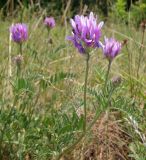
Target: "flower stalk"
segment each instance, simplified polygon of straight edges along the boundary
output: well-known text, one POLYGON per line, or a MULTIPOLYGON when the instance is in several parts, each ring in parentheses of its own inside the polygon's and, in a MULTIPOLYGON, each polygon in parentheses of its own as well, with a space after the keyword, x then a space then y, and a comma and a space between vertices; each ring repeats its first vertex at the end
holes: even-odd
POLYGON ((20 50, 19 51, 21 56, 22 54, 22 43, 19 44, 20 50))
MULTIPOLYGON (((108 160, 108 128, 109 114, 110 110, 108 106, 105 114, 106 122, 106 127, 105 125, 106 129, 105 127, 106 135, 106 143, 105 141, 106 145, 106 159, 108 160)), ((106 73, 106 77, 104 87, 104 92, 106 89, 107 85, 110 71, 112 60, 109 60, 108 63, 108 68, 106 73)), ((108 101, 108 103, 107 106, 109 103, 108 101)))
POLYGON ((87 96, 87 84, 88 78, 89 64, 89 57, 90 59, 89 53, 86 53, 85 57, 86 55, 86 65, 85 76, 84 89, 84 123, 83 130, 85 134, 86 130, 86 125, 87 119, 86 121, 87 117, 87 107, 86 102, 87 98, 86 94, 87 96))
MULTIPOLYGON (((107 59, 108 61, 108 65, 105 81, 103 92, 107 93, 106 92, 106 89, 109 77, 109 74, 111 66, 113 60, 119 53, 121 49, 121 43, 120 43, 114 39, 113 38, 109 38, 111 39, 105 37, 105 41, 103 46, 101 47, 103 47, 103 51, 104 55, 107 59)), ((109 143, 108 138, 108 123, 109 119, 110 107, 109 109, 110 102, 110 98, 111 94, 110 96, 111 93, 108 93, 108 97, 107 108, 105 115, 106 119, 106 127, 105 125, 106 129, 105 127, 106 131, 106 152, 107 150, 106 155, 106 159, 108 159, 108 152, 109 154, 108 148, 109 144, 107 143, 109 143)))
POLYGON ((15 62, 17 66, 17 78, 19 78, 21 73, 21 66, 23 59, 22 53, 23 55, 22 47, 22 43, 20 43, 19 46, 19 56, 18 54, 15 58, 15 62))
POLYGON ((109 74, 111 66, 112 61, 110 59, 108 62, 108 67, 105 80, 104 89, 106 89, 107 84, 109 76, 109 74))

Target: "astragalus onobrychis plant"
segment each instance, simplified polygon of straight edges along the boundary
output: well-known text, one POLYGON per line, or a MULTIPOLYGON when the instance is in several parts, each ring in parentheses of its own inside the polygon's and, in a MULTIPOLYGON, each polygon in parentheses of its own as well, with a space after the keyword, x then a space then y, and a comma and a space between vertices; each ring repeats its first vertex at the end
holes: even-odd
MULTIPOLYGON (((105 135, 108 135, 108 126, 112 112, 119 112, 119 117, 126 116, 125 121, 132 125, 130 133, 136 130, 137 139, 136 143, 129 146, 134 153, 138 144, 142 145, 142 150, 145 143, 145 137, 140 127, 131 121, 135 118, 135 122, 140 122, 139 114, 141 117, 143 113, 139 110, 135 112, 135 108, 138 103, 136 100, 136 95, 125 95, 127 83, 123 79, 120 74, 111 80, 111 71, 115 70, 114 65, 115 61, 121 59, 123 55, 124 46, 122 42, 115 37, 109 37, 104 30, 106 26, 103 21, 99 22, 96 15, 91 12, 88 16, 80 15, 76 15, 70 22, 72 33, 66 34, 71 30, 65 30, 63 26, 59 26, 53 17, 49 16, 44 19, 38 20, 34 26, 30 23, 17 23, 10 26, 9 32, 10 36, 9 45, 9 62, 6 66, 6 72, 2 71, 1 82, 2 86, 0 106, 0 159, 35 159, 39 160, 52 159, 61 159, 66 156, 70 155, 69 160, 74 151, 76 152, 81 143, 86 144, 91 140, 93 128, 101 117, 105 117, 105 135), (49 37, 49 46, 45 43, 49 37), (93 66, 93 58, 97 60, 93 66), (139 138, 144 138, 141 144, 139 138), (101 66, 102 62, 106 67, 101 66), (79 54, 73 54, 77 51, 79 54)), ((104 142, 106 150, 105 156, 108 160, 109 148, 109 141, 107 136, 104 142)), ((84 157, 84 148, 81 151, 84 157)), ((138 64, 138 71, 139 73, 140 64, 138 64)), ((140 89, 135 87, 137 91, 140 89)), ((129 155, 134 157, 132 153, 129 155)), ((138 82, 134 83, 139 85, 138 82)), ((75 159, 79 159, 77 156, 75 159)))

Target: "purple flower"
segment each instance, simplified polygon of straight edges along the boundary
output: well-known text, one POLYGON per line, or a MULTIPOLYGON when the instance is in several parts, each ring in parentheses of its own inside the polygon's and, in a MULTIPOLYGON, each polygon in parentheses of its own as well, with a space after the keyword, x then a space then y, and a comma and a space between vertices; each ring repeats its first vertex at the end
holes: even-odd
POLYGON ((97 20, 94 16, 92 11, 89 16, 82 16, 76 15, 75 18, 70 20, 70 21, 72 28, 72 36, 68 36, 67 39, 71 41, 72 41, 76 48, 78 48, 79 52, 81 53, 85 53, 86 48, 91 47, 99 47, 99 40, 101 36, 101 29, 103 25, 103 22, 101 22, 98 24, 97 25, 97 20))
POLYGON ((10 27, 10 31, 12 35, 12 40, 17 43, 21 43, 27 40, 28 38, 28 29, 26 24, 16 23, 18 24, 13 25, 10 27))
POLYGON ((49 27, 50 28, 54 28, 55 26, 55 21, 53 17, 46 17, 44 21, 45 26, 49 27))
POLYGON ((103 52, 106 58, 111 61, 118 55, 121 49, 121 43, 112 38, 108 39, 109 38, 105 38, 104 45, 102 46, 103 50, 103 52))
POLYGON ((85 50, 81 42, 78 38, 77 36, 76 38, 75 34, 73 38, 73 36, 68 36, 67 39, 68 40, 72 41, 74 45, 78 50, 80 53, 85 53, 85 50))

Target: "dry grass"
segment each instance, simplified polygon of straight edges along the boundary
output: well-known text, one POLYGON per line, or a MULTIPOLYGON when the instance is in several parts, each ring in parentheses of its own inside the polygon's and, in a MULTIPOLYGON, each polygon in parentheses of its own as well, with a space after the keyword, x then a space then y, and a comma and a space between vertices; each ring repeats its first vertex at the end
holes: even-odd
MULTIPOLYGON (((128 146, 131 141, 131 137, 125 132, 118 118, 120 113, 116 112, 110 112, 110 114, 107 122, 107 117, 106 113, 102 114, 99 119, 93 127, 92 130, 89 135, 84 138, 80 144, 69 154, 63 157, 62 160, 133 160, 127 155, 129 154, 129 150, 128 146)), ((88 117, 91 121, 91 117, 88 117)))

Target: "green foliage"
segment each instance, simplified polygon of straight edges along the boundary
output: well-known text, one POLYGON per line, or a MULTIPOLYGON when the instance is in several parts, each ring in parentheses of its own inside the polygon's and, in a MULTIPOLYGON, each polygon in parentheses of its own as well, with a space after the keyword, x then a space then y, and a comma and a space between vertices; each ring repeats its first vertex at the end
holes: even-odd
POLYGON ((119 21, 123 22, 127 24, 130 23, 134 24, 137 27, 139 27, 139 25, 145 18, 146 20, 146 4, 145 0, 136 2, 137 3, 132 3, 129 10, 127 12, 126 9, 126 5, 127 5, 125 0, 117 0, 117 2, 115 3, 111 14, 113 19, 117 21, 119 21))
POLYGON ((136 5, 132 5, 131 12, 130 11, 131 15, 131 21, 135 26, 139 27, 139 25, 142 21, 146 19, 146 2, 142 1, 140 3, 139 1, 136 5))
POLYGON ((126 5, 126 1, 124 0, 117 0, 117 1, 114 6, 113 13, 113 18, 114 18, 119 21, 127 22, 128 18, 127 20, 128 17, 128 14, 125 10, 126 5))
POLYGON ((18 158, 20 159, 24 159, 26 153, 30 153, 32 157, 41 157, 41 159, 54 156, 59 153, 62 149, 63 148, 71 143, 73 143, 75 137, 74 135, 78 133, 82 130, 83 124, 83 117, 78 117, 78 116, 74 110, 70 115, 53 110, 46 116, 34 115, 31 118, 31 114, 26 113, 22 113, 17 109, 11 107, 10 110, 1 110, 0 115, 0 122, 1 130, 0 135, 1 139, 0 143, 1 149, 1 156, 6 154, 7 152, 9 158, 14 159, 18 158))
POLYGON ((136 160, 145 160, 146 159, 145 148, 146 148, 145 144, 140 143, 142 142, 137 141, 136 142, 131 144, 130 147, 132 154, 130 154, 130 157, 134 158, 136 160))

